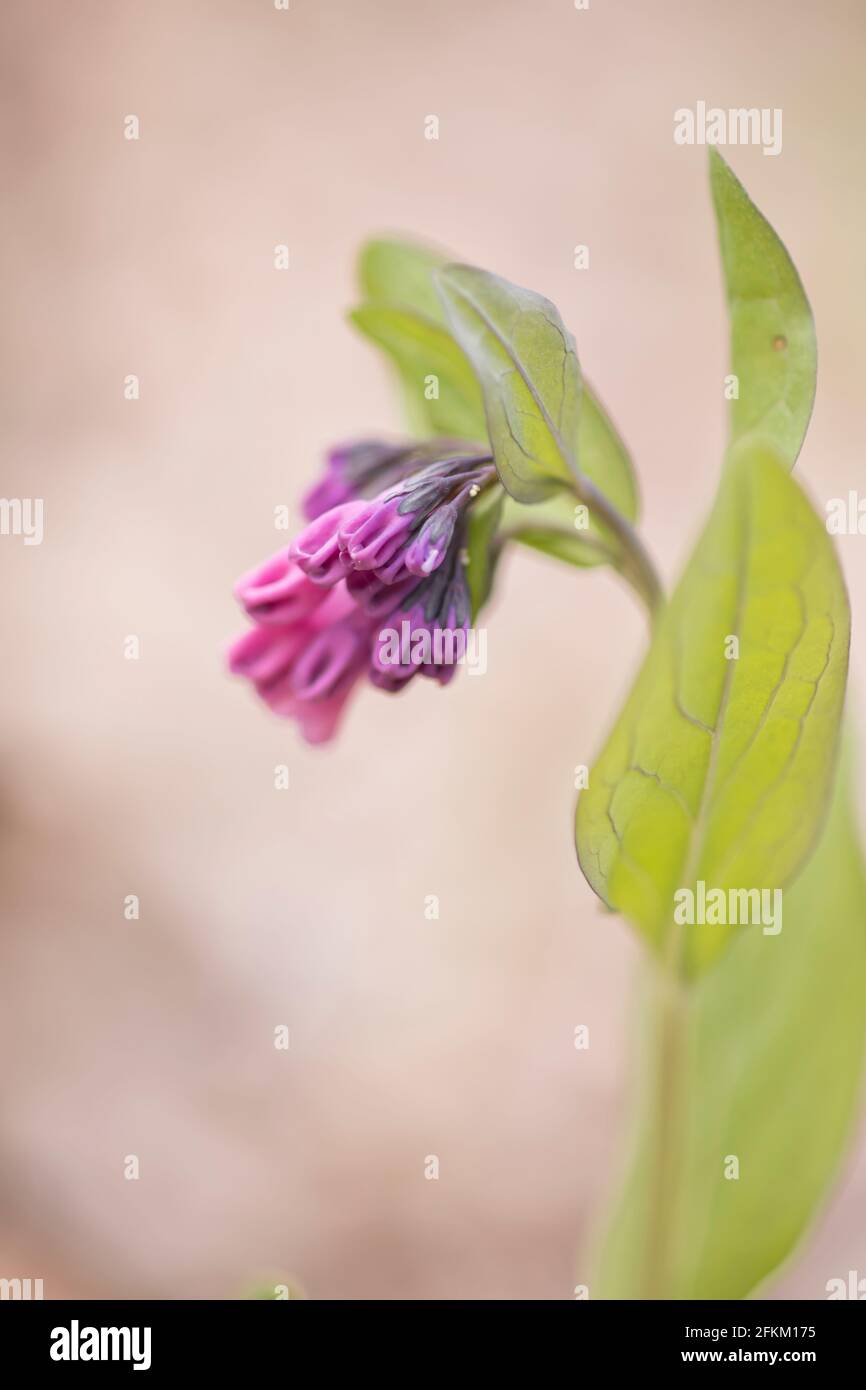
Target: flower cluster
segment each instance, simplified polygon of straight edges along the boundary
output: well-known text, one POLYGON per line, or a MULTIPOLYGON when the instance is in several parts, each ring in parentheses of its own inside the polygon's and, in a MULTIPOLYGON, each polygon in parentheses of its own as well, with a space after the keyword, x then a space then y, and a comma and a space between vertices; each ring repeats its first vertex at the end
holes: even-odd
POLYGON ((297 719, 308 742, 324 742, 334 734, 349 695, 364 673, 380 690, 400 692, 417 673, 448 683, 455 665, 393 661, 391 644, 382 636, 399 623, 411 633, 469 629, 471 606, 465 570, 466 523, 473 501, 497 478, 491 458, 440 442, 434 445, 401 449, 378 442, 363 442, 332 451, 324 478, 307 494, 304 505, 309 524, 292 543, 238 582, 235 592, 254 626, 230 647, 229 669, 249 679, 261 697, 277 715, 297 719))

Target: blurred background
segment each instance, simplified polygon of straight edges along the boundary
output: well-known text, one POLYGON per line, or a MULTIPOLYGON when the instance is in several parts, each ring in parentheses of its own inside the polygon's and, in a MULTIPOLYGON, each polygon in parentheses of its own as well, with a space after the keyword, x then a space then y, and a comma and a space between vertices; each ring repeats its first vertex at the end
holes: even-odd
MULTIPOLYGON (((0 1275, 44 1278, 46 1297, 233 1297, 273 1271, 293 1275, 313 1298, 565 1298, 591 1277, 591 1244, 623 1159, 637 947, 621 922, 602 915, 577 869, 571 835, 575 764, 591 761, 640 658, 644 622, 629 593, 608 574, 581 575, 527 551, 510 558, 488 615, 489 673, 391 700, 364 689, 334 746, 312 751, 221 671, 223 644, 243 627, 230 592, 235 578, 279 546, 273 508, 297 503, 329 443, 367 432, 400 431, 386 369, 346 324, 357 244, 375 231, 412 231, 553 298, 576 335, 583 364, 634 452, 644 495, 643 531, 668 580, 676 575, 714 491, 724 437, 726 325, 703 149, 674 146, 673 110, 696 103, 783 108, 783 154, 729 149, 732 165, 788 244, 815 308, 822 356, 817 406, 800 469, 818 504, 862 484, 866 210, 861 113, 866 14, 857 0, 595 1, 583 12, 569 0, 294 0, 284 13, 269 0, 9 0, 3 7, 3 496, 45 498, 45 543, 0 538, 5 661, 0 726, 0 1047, 0 1275), (274 765, 289 765, 290 790, 274 790, 274 765), (590 247, 590 269, 574 270, 575 244, 590 247), (290 246, 290 270, 273 269, 278 243, 290 246), (140 638, 141 660, 124 660, 126 636, 140 638), (574 1050, 576 1025, 589 1025, 590 1049, 574 1050), (140 400, 123 399, 128 374, 140 377, 140 400), (424 140, 427 115, 439 116, 440 140, 424 140), (140 140, 123 138, 128 114, 140 118, 140 140), (140 920, 123 917, 128 894, 140 897, 140 920), (124 1157, 135 1154, 141 1178, 124 1180, 124 1157), (423 1176, 428 1154, 440 1159, 438 1183, 423 1176), (273 1048, 279 1024, 290 1028, 289 1051, 273 1048), (441 899, 438 922, 423 915, 429 894, 441 899)), ((827 1279, 866 1269, 866 1143, 861 1129, 827 1209, 770 1296, 823 1298, 827 1279)), ((854 698, 864 705, 855 613, 866 605, 866 541, 840 539, 855 610, 854 698)))

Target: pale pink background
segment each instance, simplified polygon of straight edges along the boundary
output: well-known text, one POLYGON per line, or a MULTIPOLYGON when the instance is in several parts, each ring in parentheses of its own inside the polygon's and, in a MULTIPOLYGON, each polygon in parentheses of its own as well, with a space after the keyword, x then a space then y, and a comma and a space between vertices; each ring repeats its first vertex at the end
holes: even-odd
MULTIPOLYGON (((589 1272, 588 1248, 621 1153, 634 944, 622 923, 602 916, 576 868, 571 839, 574 764, 590 761, 628 683, 644 634, 633 600, 608 575, 580 576, 525 553, 509 562, 489 619, 490 673, 394 700, 363 692, 335 748, 311 752, 221 674, 220 647, 238 628, 232 579, 276 546, 273 506, 296 503, 327 442, 399 425, 386 372, 344 323, 357 244, 378 229, 414 230, 554 299, 575 332, 584 363, 636 453, 645 496, 645 536, 672 578, 714 490, 723 438, 725 321, 703 151, 673 145, 672 111, 695 102, 783 107, 784 153, 731 150, 734 167, 786 237, 810 292, 819 326, 822 381, 802 470, 819 501, 862 485, 866 315, 863 87, 866 26, 862 4, 805 0, 596 0, 581 14, 566 0, 293 0, 287 15, 265 0, 9 0, 4 6, 3 495, 46 498, 46 539, 39 549, 0 539, 5 637, 0 798, 2 1120, 0 1124, 0 1274, 45 1277, 47 1295, 231 1297, 271 1270, 293 1273, 314 1298, 565 1298, 589 1272), (273 270, 273 246, 290 244, 291 271, 273 270), (140 635, 142 660, 122 660, 125 634, 140 635), (127 893, 141 895, 141 922, 123 921, 127 893), (273 766, 290 766, 291 791, 273 791, 273 766), (141 1181, 122 1180, 125 1154, 139 1154, 141 1181), (590 245, 591 270, 572 269, 575 243, 590 245), (141 401, 123 401, 123 378, 141 376, 141 401), (441 1181, 423 1180, 424 1155, 440 1156, 441 1181), (590 1051, 572 1048, 575 1024, 590 1025, 590 1051), (290 1053, 272 1047, 277 1023, 291 1027, 290 1053), (140 142, 122 138, 127 113, 141 118, 140 142), (422 914, 429 893, 442 898, 438 924, 422 914), (439 143, 423 140, 423 120, 440 117, 439 143)), ((862 1141, 825 1216, 774 1294, 822 1297, 827 1278, 866 1270, 866 1170, 862 1141)), ((866 604, 866 541, 842 542, 855 608, 866 604)))

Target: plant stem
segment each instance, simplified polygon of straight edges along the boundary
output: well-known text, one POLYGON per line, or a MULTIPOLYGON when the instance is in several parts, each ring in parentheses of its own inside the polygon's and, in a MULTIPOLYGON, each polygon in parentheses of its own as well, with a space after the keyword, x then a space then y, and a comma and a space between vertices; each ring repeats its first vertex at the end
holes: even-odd
MULTIPOLYGON (((655 1091, 655 1126, 650 1161, 648 1218, 642 1267, 637 1271, 642 1298, 653 1300, 668 1298, 672 1276, 672 1237, 676 1214, 676 1198, 683 1139, 682 1083, 686 1041, 687 995, 680 971, 681 938, 675 929, 664 958, 656 968, 654 1008, 657 1030, 652 1042, 656 1054, 652 1078, 655 1091)), ((655 566, 636 531, 589 479, 576 471, 572 485, 573 494, 592 511, 616 545, 605 544, 605 539, 581 536, 581 541, 615 568, 646 603, 651 629, 657 620, 665 597, 655 566)), ((528 539, 531 535, 553 535, 574 540, 574 533, 564 526, 534 525, 528 523, 500 533, 500 543, 508 539, 528 539)))
MULTIPOLYGON (((672 1234, 675 1217, 679 1158, 682 1148, 682 1070, 685 1056, 687 995, 680 976, 680 935, 674 931, 666 957, 657 968, 654 1005, 656 1011, 655 1066, 652 1075, 656 1100, 654 1141, 651 1159, 649 1210, 643 1267, 637 1272, 642 1298, 665 1299, 671 1278, 672 1234)), ((615 543, 614 547, 597 537, 580 536, 581 542, 614 567, 646 603, 651 628, 655 625, 665 598, 655 566, 635 529, 589 479, 575 471, 571 491, 595 516, 615 543)), ((499 545, 511 539, 528 541, 531 536, 553 536, 574 541, 575 533, 564 526, 536 525, 528 522, 499 533, 499 545)))
POLYGON ((581 546, 596 553, 601 561, 608 564, 618 572, 635 591, 646 605, 651 618, 657 613, 663 600, 663 592, 655 569, 637 534, 624 519, 619 519, 630 534, 629 550, 615 549, 596 537, 578 533, 564 526, 528 522, 504 529, 498 533, 496 540, 499 547, 513 539, 530 545, 532 536, 542 537, 547 536, 572 541, 579 537, 581 546))
POLYGON ((573 485, 575 494, 596 516, 617 541, 620 554, 619 571, 635 589, 645 601, 652 617, 661 605, 663 598, 663 590, 655 567, 636 530, 589 478, 582 474, 576 474, 573 485))
MULTIPOLYGON (((677 1275, 672 1263, 676 1216, 676 1201, 684 1136, 683 1082, 687 1040, 688 992, 681 973, 682 929, 674 925, 661 962, 653 962, 654 988, 655 1034, 651 1041, 655 1054, 655 1064, 652 1076, 655 1089, 655 1126, 650 1160, 648 1218, 641 1280, 643 1297, 649 1300, 663 1300, 672 1297, 672 1281, 677 1275)), ((636 534, 632 531, 640 556, 630 543, 625 553, 630 558, 635 555, 636 574, 649 589, 648 603, 651 628, 660 611, 663 595, 654 567, 636 534)))
POLYGON ((500 546, 509 541, 518 541, 532 545, 532 537, 555 537, 569 542, 579 538, 580 545, 600 556, 600 561, 619 569, 621 561, 620 555, 595 537, 581 534, 565 526, 550 524, 535 524, 529 522, 501 529, 497 534, 496 543, 500 546))
MULTIPOLYGON (((668 1298, 674 1272, 672 1265, 672 1239, 676 1215, 676 1198, 683 1141, 682 1089, 688 1002, 680 971, 681 935, 675 930, 654 981, 657 1031, 654 1040, 655 1131, 649 1178, 650 1193, 643 1268, 638 1273, 643 1298, 655 1300, 668 1298)), ((664 603, 664 592, 652 559, 634 528, 587 477, 576 472, 573 484, 574 493, 595 515, 617 543, 616 551, 596 539, 592 545, 614 566, 646 603, 652 630, 664 603)))
POLYGON ((656 982, 657 1000, 656 1066, 654 1076, 656 1091, 656 1126, 650 1162, 648 1221, 642 1273, 642 1297, 651 1301, 670 1298, 672 1241, 676 1210, 676 1197, 683 1140, 682 1088, 685 1041, 687 1000, 682 983, 668 961, 663 963, 656 982))

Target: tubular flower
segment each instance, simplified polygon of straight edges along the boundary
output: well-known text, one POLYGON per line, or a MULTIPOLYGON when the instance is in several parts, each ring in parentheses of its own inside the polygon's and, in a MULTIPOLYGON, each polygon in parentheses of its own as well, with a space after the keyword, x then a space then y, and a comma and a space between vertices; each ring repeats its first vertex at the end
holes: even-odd
POLYGON ((485 488, 498 485, 491 456, 472 454, 445 441, 407 448, 370 441, 335 449, 328 457, 325 476, 305 495, 304 508, 309 523, 291 544, 239 580, 234 592, 254 626, 228 650, 229 670, 248 679, 273 713, 297 720, 308 742, 325 742, 333 736, 352 690, 365 674, 378 689, 397 693, 419 672, 444 684, 453 677, 471 619, 471 601, 466 575, 466 541, 470 507, 485 488))

